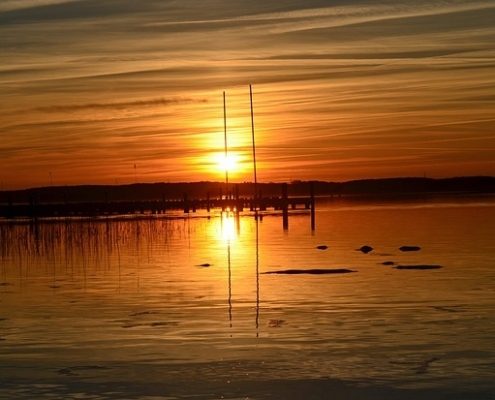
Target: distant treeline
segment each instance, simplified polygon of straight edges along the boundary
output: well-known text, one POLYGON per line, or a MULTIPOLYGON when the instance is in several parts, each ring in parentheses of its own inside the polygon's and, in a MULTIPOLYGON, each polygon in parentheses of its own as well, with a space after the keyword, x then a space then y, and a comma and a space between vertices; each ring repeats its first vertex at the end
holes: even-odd
MULTIPOLYGON (((191 199, 197 198, 216 197, 226 194, 225 182, 185 182, 183 183, 144 183, 124 185, 91 185, 69 186, 53 186, 0 192, 0 203, 27 203, 31 202, 44 203, 91 202, 119 201, 162 200, 182 199, 185 193, 191 199)), ((459 177, 442 179, 420 178, 397 178, 357 180, 341 182, 312 181, 316 195, 351 196, 376 197, 404 195, 417 195, 437 193, 495 193, 495 177, 478 176, 474 177, 459 177)), ((289 196, 305 196, 309 194, 310 181, 294 181, 288 184, 288 190, 289 196)), ((281 192, 281 183, 260 183, 257 188, 262 196, 279 196, 281 192)), ((229 185, 229 192, 233 193, 237 190, 240 196, 252 196, 254 191, 254 184, 249 182, 229 185)))

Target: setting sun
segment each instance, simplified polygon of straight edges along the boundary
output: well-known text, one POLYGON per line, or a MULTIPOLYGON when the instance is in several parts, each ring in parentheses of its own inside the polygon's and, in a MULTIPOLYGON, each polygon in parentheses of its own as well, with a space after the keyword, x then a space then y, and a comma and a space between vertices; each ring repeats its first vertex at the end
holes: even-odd
POLYGON ((218 170, 224 172, 226 171, 230 173, 235 173, 239 171, 240 169, 239 157, 235 154, 228 154, 226 157, 225 154, 217 154, 215 158, 216 159, 216 163, 218 170))

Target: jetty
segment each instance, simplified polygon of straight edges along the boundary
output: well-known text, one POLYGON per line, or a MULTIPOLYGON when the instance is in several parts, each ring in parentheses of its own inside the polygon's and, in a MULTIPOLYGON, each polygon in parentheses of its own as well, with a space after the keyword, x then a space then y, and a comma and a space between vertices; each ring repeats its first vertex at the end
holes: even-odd
POLYGON ((307 210, 311 215, 311 224, 314 229, 315 222, 315 199, 313 183, 309 184, 308 196, 288 197, 288 184, 284 183, 280 185, 280 196, 254 196, 239 195, 238 185, 232 185, 233 192, 226 195, 218 194, 211 197, 209 193, 204 197, 190 197, 187 193, 183 193, 181 198, 163 198, 159 200, 90 201, 84 202, 73 201, 59 202, 41 202, 34 196, 30 198, 28 202, 15 203, 11 201, 0 203, 0 218, 11 219, 27 218, 35 220, 42 218, 53 218, 122 216, 158 216, 173 212, 182 212, 187 215, 202 211, 209 213, 216 211, 227 211, 236 213, 251 212, 255 214, 270 211, 280 211, 283 218, 283 227, 288 228, 289 210, 307 210))

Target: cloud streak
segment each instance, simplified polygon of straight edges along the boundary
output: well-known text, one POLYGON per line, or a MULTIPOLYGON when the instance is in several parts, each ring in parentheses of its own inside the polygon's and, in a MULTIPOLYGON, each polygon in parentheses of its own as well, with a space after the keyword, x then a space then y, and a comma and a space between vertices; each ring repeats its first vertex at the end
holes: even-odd
POLYGON ((48 6, 57 5, 74 2, 79 0, 3 0, 0 4, 0 12, 19 10, 48 6))
POLYGON ((90 103, 84 104, 60 105, 46 106, 35 108, 34 111, 49 112, 71 112, 91 110, 101 109, 102 110, 123 110, 131 108, 151 107, 158 106, 165 106, 181 104, 200 103, 207 103, 207 99, 176 98, 175 98, 160 98, 156 99, 132 101, 109 103, 90 103))

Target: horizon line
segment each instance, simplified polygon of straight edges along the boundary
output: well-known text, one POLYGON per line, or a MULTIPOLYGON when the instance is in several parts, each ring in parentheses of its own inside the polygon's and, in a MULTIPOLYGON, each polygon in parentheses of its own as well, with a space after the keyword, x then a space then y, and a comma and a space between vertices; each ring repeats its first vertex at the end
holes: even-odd
MULTIPOLYGON (((455 175, 457 176, 439 177, 413 176, 385 177, 381 178, 363 178, 340 181, 335 181, 316 179, 295 179, 288 181, 274 181, 256 182, 261 185, 270 184, 293 184, 317 182, 331 184, 343 184, 352 182, 375 181, 398 180, 406 180, 417 179, 438 181, 445 180, 475 178, 495 179, 495 175, 455 175)), ((163 184, 167 185, 186 184, 224 184, 224 182, 218 181, 198 180, 200 181, 176 181, 172 182, 168 181, 146 182, 118 183, 91 183, 73 184, 57 185, 33 186, 15 189, 0 189, 0 193, 46 189, 50 189, 74 187, 125 187, 141 185, 158 185, 163 184)), ((240 182, 232 182, 233 185, 240 184, 250 184, 254 186, 255 182, 249 181, 244 181, 240 182)))

